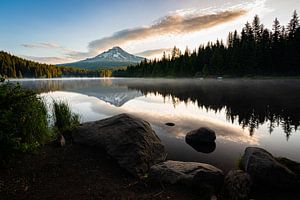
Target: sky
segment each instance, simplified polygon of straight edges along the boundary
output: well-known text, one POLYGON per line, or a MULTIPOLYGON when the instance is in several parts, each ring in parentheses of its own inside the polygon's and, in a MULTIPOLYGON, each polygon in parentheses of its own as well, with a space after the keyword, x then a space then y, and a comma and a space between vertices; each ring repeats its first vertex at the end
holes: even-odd
POLYGON ((198 48, 200 44, 205 44, 209 41, 214 41, 218 39, 226 40, 228 32, 236 30, 240 31, 247 21, 251 22, 255 14, 259 15, 262 23, 271 30, 273 22, 276 16, 282 25, 286 25, 289 21, 294 10, 300 11, 300 0, 223 0, 135 0, 25 0, 0 0, 0 50, 19 56, 44 63, 54 64, 71 62, 93 57, 115 46, 119 46, 130 53, 150 58, 160 57, 163 51, 168 51, 175 46, 183 51, 187 47, 192 50, 198 48))

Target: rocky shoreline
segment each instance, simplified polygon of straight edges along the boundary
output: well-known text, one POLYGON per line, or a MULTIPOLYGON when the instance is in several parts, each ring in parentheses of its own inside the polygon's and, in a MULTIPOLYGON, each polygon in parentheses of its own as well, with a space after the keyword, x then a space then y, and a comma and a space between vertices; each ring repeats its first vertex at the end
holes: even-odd
MULTIPOLYGON (((211 165, 204 163, 175 161, 171 160, 165 160, 166 153, 162 144, 148 122, 127 114, 122 114, 107 119, 95 122, 83 124, 72 133, 73 142, 85 145, 104 149, 110 156, 116 160, 121 167, 125 169, 134 176, 140 178, 146 177, 159 183, 168 184, 183 184, 193 188, 197 188, 208 191, 212 197, 220 194, 229 199, 246 199, 250 198, 251 191, 260 189, 269 190, 279 189, 283 191, 295 191, 300 185, 300 181, 296 174, 276 160, 270 153, 263 149, 255 147, 247 147, 240 163, 240 169, 232 169, 225 177, 223 171, 211 165)), ((186 134, 186 143, 203 146, 209 146, 215 144, 216 136, 215 131, 202 127, 186 134)))
MULTIPOLYGON (((108 188, 100 185, 95 192, 92 188, 88 193, 84 189, 83 196, 70 195, 67 191, 57 196, 53 194, 52 198, 68 198, 72 196, 72 199, 92 198, 101 199, 216 199, 283 199, 299 199, 300 194, 297 190, 300 185, 299 173, 300 169, 300 164, 286 159, 280 159, 273 157, 270 153, 263 149, 255 147, 247 147, 239 163, 239 169, 233 169, 225 175, 222 170, 205 163, 166 160, 167 154, 162 143, 148 122, 134 116, 126 114, 122 114, 107 119, 82 124, 72 132, 66 133, 59 143, 63 148, 56 147, 56 151, 51 148, 43 157, 47 157, 48 152, 58 151, 63 155, 69 155, 60 161, 59 154, 41 161, 37 166, 44 162, 48 163, 50 159, 58 159, 56 167, 64 166, 65 158, 73 165, 79 164, 77 170, 88 168, 92 173, 88 173, 83 177, 78 178, 77 184, 87 184, 91 188, 100 184, 105 182, 119 182, 117 177, 129 179, 131 183, 125 182, 134 188, 138 186, 137 190, 129 195, 126 189, 120 189, 118 184, 125 184, 121 179, 119 183, 111 186, 118 190, 110 193, 109 197, 102 193, 108 188), (95 156, 89 166, 85 166, 86 163, 81 161, 89 158, 90 152, 95 156), (113 161, 113 167, 109 167, 104 173, 99 167, 106 164, 113 161), (114 178, 108 181, 106 176, 110 168, 112 172, 117 171, 114 178), (69 150, 71 153, 74 149, 79 148, 78 155, 66 154, 69 150), (87 155, 74 159, 85 151, 87 155), (103 159, 103 155, 109 159, 109 161, 103 159), (103 180, 99 182, 96 177, 103 180)), ((25 199, 34 197, 34 180, 39 178, 35 176, 32 180, 26 182, 22 192, 17 192, 18 196, 14 196, 14 192, 5 185, 11 183, 6 173, 17 173, 30 170, 30 165, 25 169, 19 166, 1 172, 0 187, 0 196, 4 199, 25 199), (32 190, 31 196, 27 193, 32 190)), ((197 146, 209 146, 215 144, 216 136, 214 131, 203 127, 187 134, 186 141, 197 146)), ((59 177, 45 183, 51 185, 51 181, 69 182, 70 177, 61 179, 59 177)), ((40 177, 49 176, 50 171, 40 172, 40 177)), ((70 171, 61 171, 62 176, 70 171)), ((37 170, 44 170, 42 165, 37 170)), ((78 176, 73 174, 71 179, 78 176)), ((22 158, 23 162, 29 161, 22 158)), ((71 165, 69 170, 73 170, 71 165)))

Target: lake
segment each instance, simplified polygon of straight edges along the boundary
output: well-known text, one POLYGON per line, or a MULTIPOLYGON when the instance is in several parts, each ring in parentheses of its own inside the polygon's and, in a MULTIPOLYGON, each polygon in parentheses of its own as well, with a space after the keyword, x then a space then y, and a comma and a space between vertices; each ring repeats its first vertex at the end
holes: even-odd
POLYGON ((129 113, 141 117, 150 123, 164 144, 168 154, 168 159, 209 163, 227 171, 237 165, 237 161, 243 153, 245 148, 249 146, 256 146, 264 148, 276 156, 286 157, 300 162, 300 132, 299 128, 300 116, 300 80, 280 80, 226 79, 167 79, 115 78, 67 78, 65 79, 33 79, 11 80, 18 81, 26 87, 39 90, 45 101, 50 102, 54 99, 67 101, 74 112, 79 113, 83 122, 98 120, 122 113, 129 113), (215 145, 207 146, 191 146, 185 142, 185 135, 190 131, 204 126, 215 130, 217 137, 215 145), (164 123, 174 123, 176 126, 168 126, 164 123))

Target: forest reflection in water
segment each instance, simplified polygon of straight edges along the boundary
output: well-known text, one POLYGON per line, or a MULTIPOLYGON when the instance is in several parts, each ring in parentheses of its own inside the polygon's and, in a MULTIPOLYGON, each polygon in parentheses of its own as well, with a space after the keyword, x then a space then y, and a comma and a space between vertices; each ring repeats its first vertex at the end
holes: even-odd
POLYGON ((274 80, 226 79, 222 80, 210 79, 123 79, 118 78, 106 79, 73 79, 16 80, 26 87, 37 89, 45 99, 50 102, 54 99, 66 100, 73 110, 81 114, 83 122, 98 120, 122 113, 129 113, 142 118, 149 122, 164 144, 168 153, 168 159, 202 162, 212 164, 226 171, 234 167, 237 159, 243 154, 244 149, 248 146, 257 146, 267 149, 275 155, 290 158, 300 162, 299 150, 300 133, 298 129, 300 116, 299 98, 300 80, 274 80), (211 145, 187 144, 184 138, 187 132, 204 126, 215 130, 217 137, 216 143, 211 145), (175 124, 170 127, 165 123, 175 124))
POLYGON ((174 107, 180 101, 185 103, 192 102, 196 103, 198 107, 217 112, 225 108, 227 120, 233 122, 237 120, 240 125, 244 128, 248 128, 251 135, 263 124, 268 123, 269 133, 272 133, 275 127, 281 126, 288 140, 291 133, 298 130, 300 119, 300 105, 298 102, 300 99, 300 80, 224 80, 220 81, 214 80, 183 80, 160 80, 155 81, 131 82, 127 84, 128 88, 141 91, 145 95, 152 93, 161 95, 165 97, 172 96, 174 107))
MULTIPOLYGON (((269 134, 277 127, 281 127, 287 138, 298 129, 300 121, 300 105, 298 102, 300 98, 300 80, 279 80, 231 79, 218 80, 214 79, 143 79, 139 78, 133 79, 117 79, 48 79, 36 81, 24 81, 23 84, 28 87, 37 89, 41 92, 56 91, 66 91, 77 92, 98 98, 107 101, 106 95, 113 93, 126 95, 122 102, 118 102, 117 106, 121 106, 128 101, 139 96, 152 94, 161 95, 165 98, 171 98, 173 102, 174 107, 181 102, 189 103, 190 102, 197 104, 199 108, 217 112, 225 110, 227 120, 231 122, 237 121, 243 128, 247 128, 252 136, 261 124, 268 124, 269 134)), ((115 104, 113 101, 109 103, 115 104)), ((120 98, 119 96, 114 98, 120 98)))

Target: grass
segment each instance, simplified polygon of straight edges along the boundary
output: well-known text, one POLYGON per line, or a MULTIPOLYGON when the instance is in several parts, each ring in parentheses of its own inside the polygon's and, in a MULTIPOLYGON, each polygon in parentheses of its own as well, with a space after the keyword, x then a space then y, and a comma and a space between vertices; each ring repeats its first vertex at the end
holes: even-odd
POLYGON ((236 169, 241 169, 242 170, 243 169, 242 160, 243 162, 243 157, 244 156, 240 155, 235 162, 235 165, 236 169))
POLYGON ((68 131, 70 131, 74 128, 80 124, 80 117, 79 115, 72 112, 69 105, 65 102, 61 101, 54 101, 53 103, 53 107, 54 125, 54 129, 55 127, 56 131, 58 134, 62 134, 68 131))

